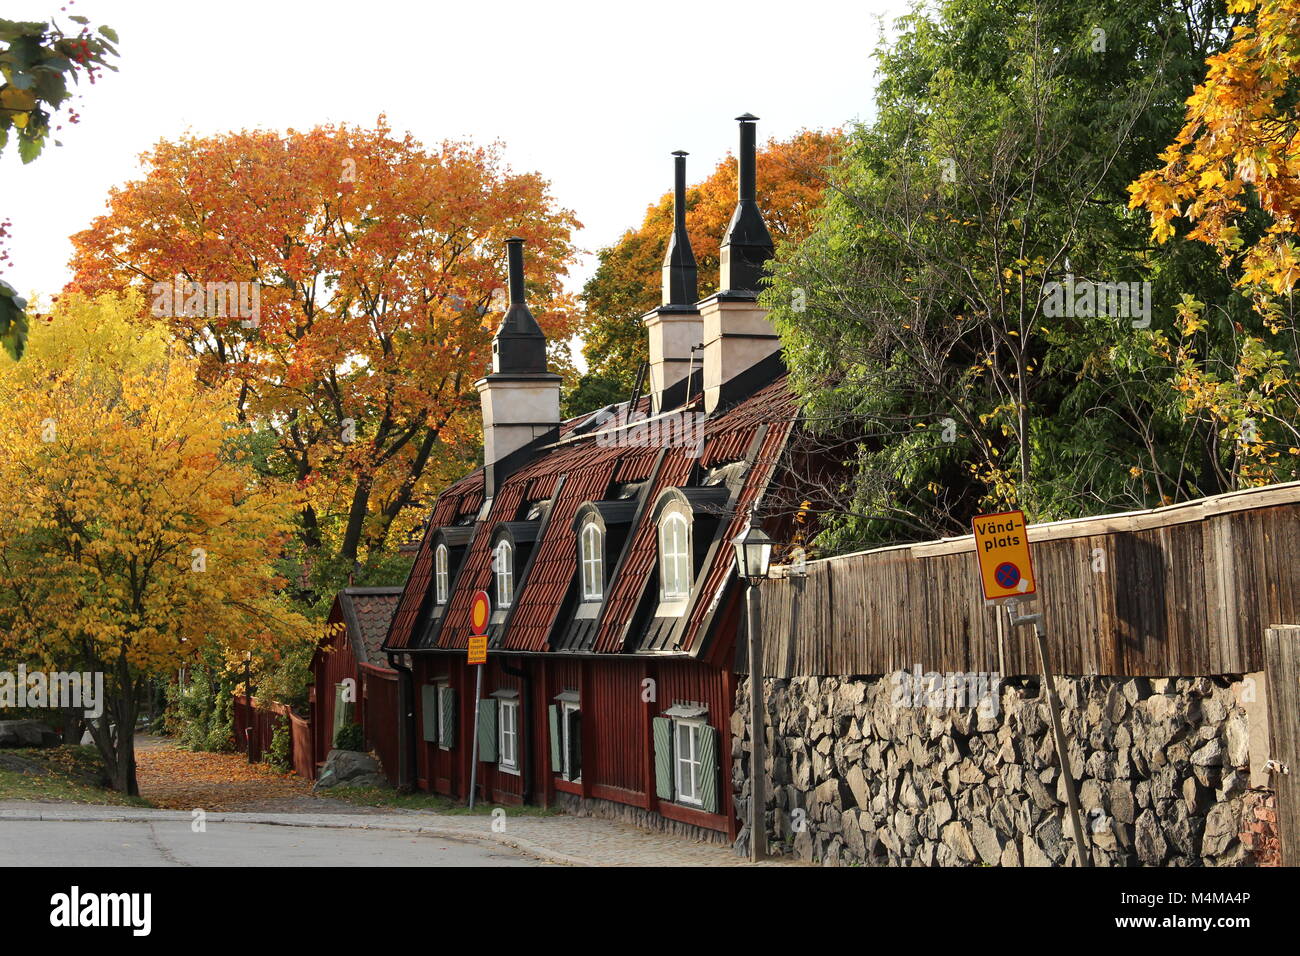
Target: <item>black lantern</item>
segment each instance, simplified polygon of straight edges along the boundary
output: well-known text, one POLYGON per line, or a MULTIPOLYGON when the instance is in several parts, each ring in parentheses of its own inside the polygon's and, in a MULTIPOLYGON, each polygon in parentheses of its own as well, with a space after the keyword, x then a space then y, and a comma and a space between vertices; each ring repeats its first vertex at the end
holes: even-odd
POLYGON ((745 532, 733 539, 732 543, 736 553, 737 567, 739 575, 752 581, 765 578, 768 574, 773 543, 771 538, 760 529, 751 525, 745 532))

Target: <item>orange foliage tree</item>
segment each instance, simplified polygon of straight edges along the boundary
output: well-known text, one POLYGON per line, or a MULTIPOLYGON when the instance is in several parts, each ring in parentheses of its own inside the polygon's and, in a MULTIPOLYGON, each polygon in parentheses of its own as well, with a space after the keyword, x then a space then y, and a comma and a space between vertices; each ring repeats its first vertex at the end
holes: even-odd
POLYGON ((243 132, 160 143, 144 156, 145 176, 111 192, 109 212, 74 237, 74 289, 90 293, 127 286, 141 287, 151 299, 152 313, 198 359, 204 380, 236 382, 239 418, 253 423, 264 437, 266 466, 307 490, 300 535, 317 568, 331 568, 330 585, 361 562, 376 563, 389 542, 415 525, 420 497, 477 452, 474 382, 489 366, 491 334, 503 308, 504 239, 516 234, 528 240, 527 269, 533 308, 552 342, 567 342, 577 325, 574 310, 559 285, 576 253, 569 237, 578 224, 571 212, 557 206, 539 174, 514 172, 503 162, 500 147, 448 141, 433 150, 393 133, 382 116, 374 128, 324 126, 305 132, 243 132))
MULTIPOLYGON (((638 318, 660 304, 660 271, 673 220, 673 198, 670 190, 648 209, 640 228, 626 232, 615 245, 600 250, 598 270, 585 287, 584 353, 591 370, 567 403, 574 414, 627 396, 641 363, 647 359, 646 336, 638 318)), ((842 142, 839 131, 803 131, 784 141, 770 141, 757 155, 757 189, 760 206, 775 241, 799 241, 808 234, 825 185, 825 170, 837 160, 842 142)), ((704 181, 687 189, 687 227, 697 261, 701 294, 716 288, 719 265, 719 247, 736 204, 737 174, 735 159, 728 155, 704 181)))
POLYGON ((1229 0, 1229 12, 1243 17, 1224 52, 1208 57, 1206 78, 1188 98, 1185 125, 1161 156, 1164 166, 1146 172, 1130 186, 1130 206, 1150 213, 1153 238, 1161 244, 1174 237, 1181 220, 1187 238, 1212 246, 1254 307, 1256 322, 1232 321, 1229 341, 1218 343, 1220 355, 1211 355, 1215 313, 1228 315, 1226 304, 1198 301, 1194 289, 1182 295, 1175 337, 1156 332, 1154 346, 1176 366, 1174 385, 1181 395, 1184 415, 1209 417, 1239 449, 1238 481, 1246 486, 1290 479, 1300 448, 1300 381, 1295 372, 1300 356, 1293 292, 1300 277, 1300 119, 1300 0, 1229 0))

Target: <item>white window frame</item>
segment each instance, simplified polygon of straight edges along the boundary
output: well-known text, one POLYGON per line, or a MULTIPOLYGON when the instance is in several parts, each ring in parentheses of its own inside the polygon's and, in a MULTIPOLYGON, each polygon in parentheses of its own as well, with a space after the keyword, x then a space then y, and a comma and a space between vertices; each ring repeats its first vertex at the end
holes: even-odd
POLYGON ((444 696, 451 692, 451 683, 447 680, 435 681, 435 705, 437 709, 436 725, 437 729, 437 745, 440 750, 450 751, 454 740, 454 733, 447 733, 443 723, 444 705, 444 696), (444 744, 444 737, 448 742, 444 744))
POLYGON ((448 572, 449 552, 445 543, 439 542, 435 550, 435 600, 437 605, 446 605, 449 598, 449 576, 448 572))
POLYGON ((581 773, 577 777, 573 777, 571 762, 570 728, 571 728, 570 714, 580 712, 581 708, 579 703, 568 701, 564 701, 561 706, 560 713, 560 728, 562 768, 562 779, 571 782, 581 782, 581 773))
POLYGON ((515 699, 500 699, 498 703, 498 766, 501 771, 519 774, 519 755, 518 748, 519 740, 518 711, 519 701, 515 699))
POLYGON ((495 584, 496 606, 500 610, 509 607, 513 604, 514 590, 514 582, 513 567, 514 549, 510 542, 504 538, 499 541, 494 550, 495 560, 495 584))
POLYGON ((583 525, 580 537, 580 547, 579 562, 581 570, 581 595, 584 603, 603 600, 604 576, 604 531, 594 519, 590 519, 583 525))
POLYGON ((703 776, 703 769, 700 757, 700 736, 705 721, 692 719, 678 719, 673 721, 673 746, 674 780, 677 802, 695 807, 703 807, 703 798, 700 793, 703 776), (690 786, 689 795, 684 784, 683 773, 684 769, 688 775, 690 786))
POLYGON ((666 512, 660 520, 658 537, 660 556, 660 600, 665 603, 686 602, 690 593, 692 572, 691 561, 690 521, 678 509, 666 512))

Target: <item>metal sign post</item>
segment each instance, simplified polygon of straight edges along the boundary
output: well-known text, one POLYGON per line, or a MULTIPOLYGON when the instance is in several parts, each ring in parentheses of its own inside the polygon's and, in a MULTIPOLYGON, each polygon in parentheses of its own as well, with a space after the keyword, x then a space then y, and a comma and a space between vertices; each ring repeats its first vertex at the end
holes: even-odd
POLYGON ((471 637, 468 642, 467 652, 467 663, 476 667, 473 732, 471 746, 471 772, 468 801, 468 808, 472 810, 474 805, 477 777, 480 707, 483 670, 487 656, 487 642, 486 631, 490 616, 490 598, 484 590, 478 590, 473 597, 470 610, 471 637))
POLYGON ((471 752, 471 774, 469 792, 468 808, 472 810, 474 806, 477 777, 479 725, 479 703, 481 695, 483 665, 476 665, 476 681, 474 703, 474 716, 471 752))
POLYGON ((1027 624, 1033 624, 1044 686, 1047 693, 1050 718, 1058 761, 1065 786, 1075 844, 1081 866, 1089 867, 1093 865, 1090 848, 1084 838, 1075 783, 1070 765, 1067 747, 1060 718, 1061 705, 1054 684, 1054 677, 1050 669, 1041 612, 1025 615, 1017 615, 1018 599, 1012 598, 1006 601, 1009 625, 1013 628, 1027 624))

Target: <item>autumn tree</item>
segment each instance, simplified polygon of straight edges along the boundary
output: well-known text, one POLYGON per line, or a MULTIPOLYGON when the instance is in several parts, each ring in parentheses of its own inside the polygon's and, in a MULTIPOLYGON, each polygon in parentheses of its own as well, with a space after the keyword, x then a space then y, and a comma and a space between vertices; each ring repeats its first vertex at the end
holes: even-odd
MULTIPOLYGON (((590 370, 566 399, 567 412, 575 414, 628 398, 641 364, 648 359, 646 334, 639 318, 659 304, 661 267, 673 221, 671 190, 648 208, 640 228, 626 232, 616 243, 599 251, 597 270, 584 287, 583 352, 590 370)), ((843 143, 839 132, 804 131, 786 140, 769 142, 757 156, 757 188, 765 219, 775 240, 797 241, 807 235, 824 187, 827 169, 835 162, 843 143)), ((701 182, 687 189, 687 227, 698 266, 700 290, 716 288, 719 265, 719 247, 736 204, 737 175, 735 159, 729 155, 701 182)))
POLYGON ((403 537, 421 516, 416 504, 478 454, 477 397, 472 385, 489 367, 491 334, 504 306, 504 239, 516 234, 527 240, 528 295, 562 367, 576 318, 559 285, 575 255, 569 234, 578 224, 570 211, 557 207, 540 175, 514 172, 503 162, 500 147, 448 141, 431 150, 391 131, 382 117, 373 129, 325 126, 305 132, 245 132, 160 143, 145 156, 146 175, 112 192, 109 212, 75 237, 75 288, 92 292, 130 286, 151 295, 153 311, 198 364, 204 383, 235 382, 239 416, 263 435, 266 469, 297 483, 306 493, 299 535, 308 561, 332 570, 319 590, 331 592, 355 564, 379 561, 390 539, 403 537), (238 310, 229 305, 234 294, 244 295, 238 310))
POLYGON ((1185 417, 1210 423, 1232 453, 1222 465, 1224 483, 1232 487, 1294 479, 1300 450, 1300 381, 1295 374, 1300 355, 1294 290, 1300 277, 1300 63, 1300 3, 1295 0, 1230 0, 1229 11, 1245 19, 1234 28, 1229 48, 1206 59, 1207 74, 1187 101, 1184 125, 1160 156, 1163 165, 1144 173, 1130 186, 1132 206, 1149 212, 1153 239, 1162 245, 1181 238, 1206 245, 1218 254, 1222 268, 1232 274, 1237 292, 1252 305, 1249 315, 1230 299, 1215 297, 1192 285, 1182 290, 1177 326, 1155 344, 1174 366, 1185 417))
POLYGON ((7 489, 0 511, 0 646, 6 658, 40 662, 52 670, 103 674, 105 707, 89 727, 115 790, 137 794, 133 738, 141 690, 147 683, 209 653, 237 658, 247 651, 272 660, 281 646, 311 641, 317 630, 282 598, 273 562, 293 533, 296 502, 281 485, 259 476, 252 466, 249 426, 235 422, 239 383, 226 381, 210 388, 198 381, 194 360, 168 345, 164 332, 139 325, 142 299, 65 295, 53 315, 37 322, 27 356, 18 364, 0 358, 0 482, 7 489))
MULTIPOLYGON (((40 155, 51 133, 50 120, 72 95, 67 83, 79 84, 83 74, 92 85, 101 71, 118 69, 109 60, 116 55, 117 34, 110 26, 101 26, 93 32, 86 17, 74 15, 67 18, 77 26, 66 30, 54 20, 29 22, 0 19, 0 112, 0 155, 4 152, 12 135, 16 135, 18 154, 25 165, 40 155)), ((0 278, 0 344, 15 360, 22 355, 28 330, 27 303, 12 285, 0 278)), ((0 273, 9 259, 4 243, 9 223, 0 221, 0 273)), ((79 122, 77 111, 69 110, 68 123, 79 122)))

